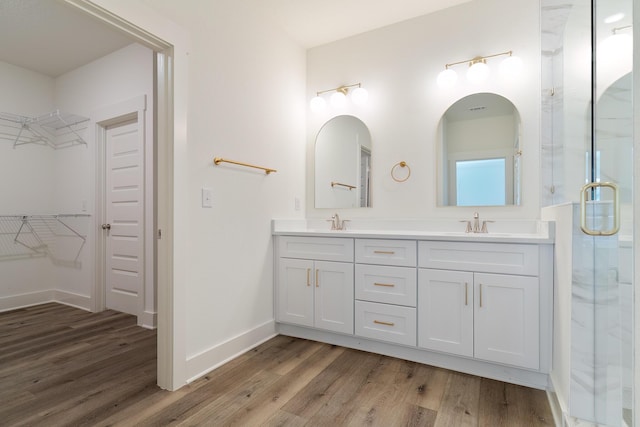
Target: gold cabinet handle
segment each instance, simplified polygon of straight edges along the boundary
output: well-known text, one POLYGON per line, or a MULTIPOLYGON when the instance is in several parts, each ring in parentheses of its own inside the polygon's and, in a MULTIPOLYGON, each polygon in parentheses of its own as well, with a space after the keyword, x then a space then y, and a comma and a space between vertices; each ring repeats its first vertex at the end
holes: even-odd
POLYGON ((483 306, 482 299, 482 284, 479 284, 479 307, 481 308, 483 306))
POLYGON ((468 304, 468 282, 465 282, 465 306, 469 305, 468 304))
POLYGON ((395 251, 386 251, 378 250, 374 250, 374 253, 377 254, 386 254, 391 255, 395 254, 395 251))
POLYGON ((309 267, 307 270, 307 286, 310 286, 310 274, 311 270, 309 267))
POLYGON ((316 269, 315 274, 315 286, 318 287, 319 287, 319 269, 316 269))
POLYGON ((373 284, 374 286, 387 287, 395 287, 395 284, 391 284, 381 283, 374 282, 373 284))
POLYGON ((389 326, 393 326, 396 325, 392 322, 387 322, 376 320, 374 320, 373 323, 383 325, 389 326))
POLYGON ((594 182, 584 185, 581 190, 580 211, 580 222, 581 230, 586 234, 592 236, 610 236, 618 233, 620 226, 619 197, 618 188, 616 184, 609 182, 594 182), (587 212, 586 205, 589 191, 595 188, 599 188, 602 187, 606 187, 613 190, 613 228, 606 230, 593 230, 588 228, 587 223, 587 212))

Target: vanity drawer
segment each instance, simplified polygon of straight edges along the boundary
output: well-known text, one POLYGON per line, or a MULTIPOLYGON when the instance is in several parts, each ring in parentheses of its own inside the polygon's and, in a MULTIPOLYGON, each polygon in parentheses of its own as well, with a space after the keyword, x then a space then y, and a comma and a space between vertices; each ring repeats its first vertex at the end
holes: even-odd
POLYGON ((384 266, 360 264, 355 264, 355 293, 356 299, 377 302, 401 305, 415 307, 417 298, 417 275, 416 268, 408 267, 384 266))
POLYGON ((416 309, 407 307, 360 301, 355 301, 355 335, 373 339, 411 346, 415 346, 417 333, 416 328, 416 309))
POLYGON ((412 267, 416 267, 416 241, 410 240, 389 240, 367 239, 356 239, 355 244, 355 254, 356 262, 360 263, 412 267))
POLYGON ((278 239, 279 256, 286 258, 310 259, 332 261, 353 262, 354 254, 354 244, 353 239, 349 238, 309 237, 287 236, 280 236, 278 239))
POLYGON ((539 275, 539 252, 538 245, 491 243, 474 243, 427 241, 419 241, 418 246, 418 263, 421 268, 456 270, 492 273, 511 274, 535 276, 539 275))

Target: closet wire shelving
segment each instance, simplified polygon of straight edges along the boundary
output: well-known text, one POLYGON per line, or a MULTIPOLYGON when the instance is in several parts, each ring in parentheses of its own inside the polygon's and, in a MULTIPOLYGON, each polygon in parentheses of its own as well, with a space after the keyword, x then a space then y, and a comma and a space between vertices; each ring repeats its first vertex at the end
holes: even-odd
POLYGON ((29 117, 0 111, 0 138, 13 141, 13 149, 20 145, 31 144, 45 145, 55 149, 64 148, 79 145, 88 145, 81 134, 87 127, 89 118, 74 114, 64 113, 59 110, 54 111, 37 117, 29 117))
POLYGON ((55 264, 79 265, 78 259, 87 239, 66 222, 71 218, 89 218, 89 214, 52 214, 50 215, 0 215, 0 260, 40 257, 50 257, 55 264))

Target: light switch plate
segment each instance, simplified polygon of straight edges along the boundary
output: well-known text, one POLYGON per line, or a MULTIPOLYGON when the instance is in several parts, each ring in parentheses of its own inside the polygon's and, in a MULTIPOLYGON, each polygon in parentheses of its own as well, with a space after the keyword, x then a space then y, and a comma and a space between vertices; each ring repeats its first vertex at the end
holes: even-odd
POLYGON ((212 208, 213 206, 213 194, 211 189, 209 188, 203 187, 202 190, 202 207, 205 208, 212 208))

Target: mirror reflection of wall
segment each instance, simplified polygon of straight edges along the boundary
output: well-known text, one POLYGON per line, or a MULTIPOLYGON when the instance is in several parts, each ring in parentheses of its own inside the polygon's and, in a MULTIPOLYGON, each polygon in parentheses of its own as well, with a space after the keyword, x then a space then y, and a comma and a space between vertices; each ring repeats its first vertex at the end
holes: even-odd
POLYGON ((514 105, 507 99, 499 95, 488 93, 477 93, 458 100, 444 114, 442 120, 442 142, 439 166, 438 204, 446 206, 499 206, 520 204, 520 137, 520 122, 519 115, 514 105))
POLYGON ((370 189, 371 161, 371 137, 367 126, 359 119, 353 116, 344 115, 333 118, 325 123, 316 137, 315 152, 315 208, 338 208, 371 207, 370 189))

